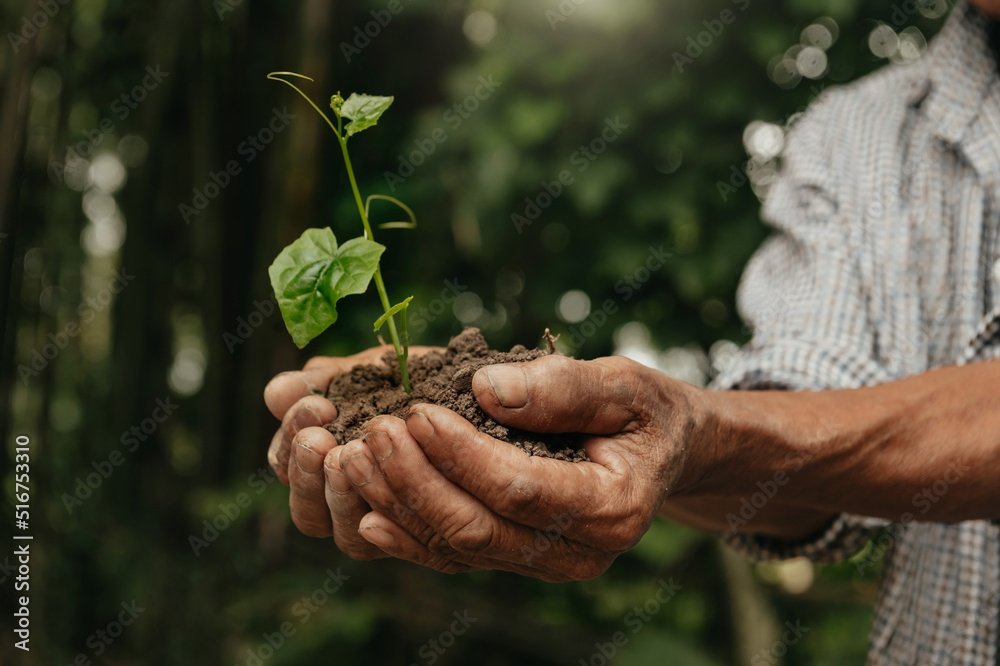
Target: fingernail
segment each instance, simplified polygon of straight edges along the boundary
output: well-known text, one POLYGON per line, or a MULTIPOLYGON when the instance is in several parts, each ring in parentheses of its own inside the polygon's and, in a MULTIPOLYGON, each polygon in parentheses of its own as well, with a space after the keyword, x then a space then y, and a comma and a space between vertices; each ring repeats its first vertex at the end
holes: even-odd
POLYGON ((308 408, 303 408, 296 414, 295 421, 295 426, 297 431, 310 427, 318 427, 323 425, 322 421, 316 413, 308 408))
POLYGON ((383 529, 378 527, 372 527, 368 528, 359 528, 359 534, 367 541, 380 548, 385 548, 394 547, 396 544, 395 538, 390 533, 383 529))
POLYGON ((305 386, 306 388, 307 394, 315 395, 317 392, 317 388, 310 380, 308 376, 303 370, 299 372, 295 373, 305 386))
POLYGON ((383 462, 389 458, 393 452, 393 447, 391 439, 387 433, 382 431, 371 431, 365 435, 364 440, 367 443, 379 462, 383 462))
POLYGON ((500 364, 487 367, 487 376, 501 406, 508 408, 520 408, 526 405, 528 400, 528 391, 526 374, 520 366, 500 364))
POLYGON ((311 475, 319 472, 322 466, 324 457, 306 446, 302 444, 296 444, 295 457, 296 464, 303 473, 311 475))
POLYGON ((426 446, 427 441, 433 436, 434 429, 428 417, 423 412, 417 411, 412 411, 407 415, 406 422, 407 426, 411 433, 422 448, 426 446))
POLYGON ((349 458, 345 461, 343 466, 345 475, 356 485, 361 486, 370 482, 373 474, 374 468, 373 464, 365 454, 358 454, 349 458))
POLYGON ((351 484, 342 471, 331 467, 328 464, 324 466, 327 486, 335 493, 339 495, 343 495, 351 492, 352 488, 351 484))

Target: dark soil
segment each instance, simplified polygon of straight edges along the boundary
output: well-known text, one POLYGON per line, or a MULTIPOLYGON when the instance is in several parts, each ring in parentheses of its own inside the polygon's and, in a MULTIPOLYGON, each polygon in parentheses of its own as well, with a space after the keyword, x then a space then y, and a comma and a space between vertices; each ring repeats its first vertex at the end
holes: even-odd
POLYGON ((506 353, 491 350, 478 329, 468 328, 450 342, 444 353, 434 351, 418 358, 410 358, 407 365, 411 376, 412 394, 407 395, 400 385, 400 374, 395 355, 390 352, 384 358, 384 366, 363 365, 335 378, 329 388, 327 397, 337 406, 338 418, 327 427, 342 444, 362 437, 364 425, 374 416, 388 414, 404 419, 413 405, 431 403, 451 409, 471 422, 481 431, 500 440, 506 441, 532 455, 577 462, 589 460, 577 435, 542 435, 505 427, 486 415, 479 406, 472 392, 472 379, 478 369, 487 365, 530 361, 550 353, 539 349, 529 350, 519 344, 506 353))

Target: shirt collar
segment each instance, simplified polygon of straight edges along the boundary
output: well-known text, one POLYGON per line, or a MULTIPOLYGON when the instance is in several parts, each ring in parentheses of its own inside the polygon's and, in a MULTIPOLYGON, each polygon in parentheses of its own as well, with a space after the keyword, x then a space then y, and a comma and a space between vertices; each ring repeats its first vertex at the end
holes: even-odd
POLYGON ((967 129, 980 113, 985 95, 996 76, 997 64, 989 41, 988 28, 990 19, 978 10, 959 0, 949 18, 925 56, 929 69, 927 79, 912 92, 911 101, 916 103, 922 100, 928 117, 935 128, 937 137, 951 144, 960 144, 967 129))

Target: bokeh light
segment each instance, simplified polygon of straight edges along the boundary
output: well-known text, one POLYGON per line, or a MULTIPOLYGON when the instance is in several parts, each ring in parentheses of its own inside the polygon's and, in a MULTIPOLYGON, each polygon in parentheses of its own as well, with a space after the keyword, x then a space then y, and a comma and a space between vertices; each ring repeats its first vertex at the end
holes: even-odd
POLYGON ((572 324, 582 322, 590 315, 591 309, 591 301, 589 297, 585 292, 578 290, 572 290, 563 294, 559 299, 556 308, 556 315, 563 321, 572 324))

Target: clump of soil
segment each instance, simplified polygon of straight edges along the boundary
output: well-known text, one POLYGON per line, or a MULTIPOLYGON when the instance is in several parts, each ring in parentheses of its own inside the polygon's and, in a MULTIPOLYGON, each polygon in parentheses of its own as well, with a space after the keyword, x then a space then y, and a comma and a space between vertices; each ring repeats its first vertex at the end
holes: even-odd
POLYGON ((405 418, 411 406, 423 403, 435 404, 451 409, 474 424, 479 430, 497 439, 508 442, 531 455, 577 462, 590 460, 582 449, 580 437, 572 434, 542 435, 506 427, 486 415, 479 406, 472 391, 472 379, 477 370, 488 365, 531 361, 552 352, 516 346, 509 352, 492 351, 477 328, 467 328, 460 335, 453 338, 444 352, 434 351, 408 361, 412 391, 408 396, 401 386, 400 371, 394 354, 390 352, 383 359, 384 365, 362 365, 333 379, 326 396, 337 406, 338 418, 327 427, 341 444, 363 437, 363 426, 374 416, 387 414, 405 418))

